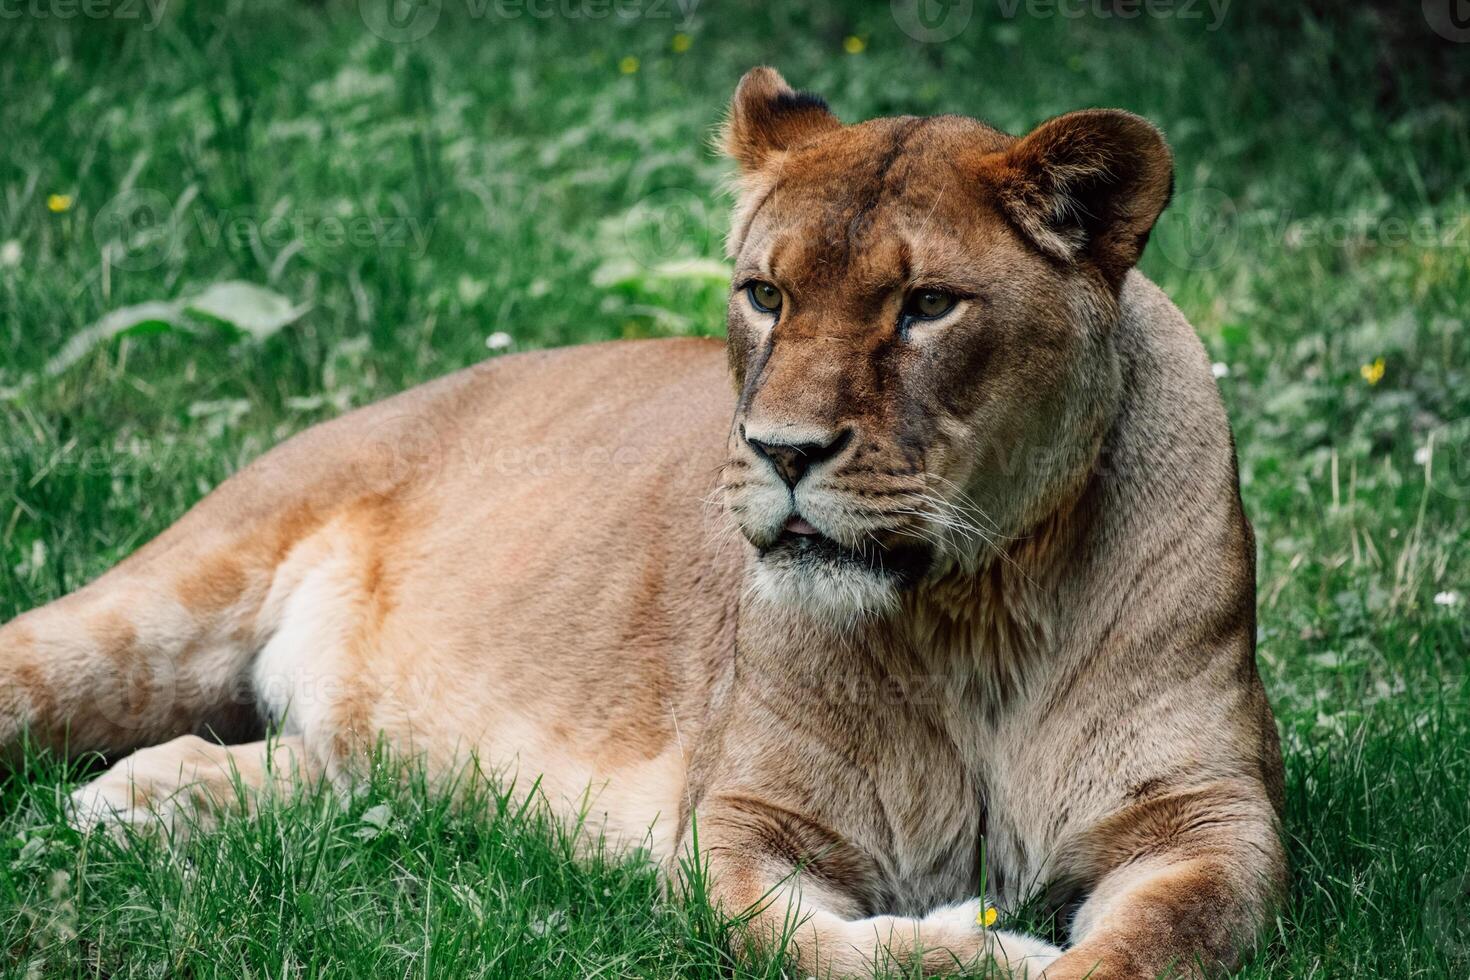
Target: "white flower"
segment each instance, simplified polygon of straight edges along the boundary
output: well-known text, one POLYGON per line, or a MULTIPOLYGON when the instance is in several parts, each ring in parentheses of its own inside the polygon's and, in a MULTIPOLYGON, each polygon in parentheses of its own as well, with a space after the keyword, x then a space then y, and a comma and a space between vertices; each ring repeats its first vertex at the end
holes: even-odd
POLYGON ((489 335, 485 342, 485 346, 491 350, 502 350, 510 347, 513 343, 513 339, 510 334, 502 331, 498 331, 489 335))
POLYGON ((1230 372, 1227 364, 1223 362, 1214 362, 1211 366, 1213 376, 1217 379, 1223 378, 1228 376, 1230 372))
POLYGON ((1457 605, 1461 599, 1460 593, 1453 591, 1443 591, 1436 594, 1433 601, 1437 605, 1447 607, 1457 605))
POLYGON ((477 280, 463 274, 457 281, 457 292, 460 299, 466 306, 474 305, 489 290, 489 283, 477 280))
POLYGON ((569 925, 566 919, 566 913, 559 909, 553 911, 543 919, 538 917, 529 924, 529 930, 533 935, 540 937, 555 933, 565 933, 568 929, 569 925))
POLYGON ((9 268, 18 266, 21 260, 22 254, 21 246, 18 240, 12 239, 4 242, 0 247, 0 266, 9 268))
POLYGON ((1427 445, 1416 449, 1413 457, 1415 464, 1423 466, 1427 466, 1431 459, 1431 453, 1430 449, 1427 445))
POLYGON ((30 555, 15 566, 15 574, 22 576, 29 576, 39 572, 45 567, 48 556, 48 549, 44 542, 38 538, 32 544, 30 555))

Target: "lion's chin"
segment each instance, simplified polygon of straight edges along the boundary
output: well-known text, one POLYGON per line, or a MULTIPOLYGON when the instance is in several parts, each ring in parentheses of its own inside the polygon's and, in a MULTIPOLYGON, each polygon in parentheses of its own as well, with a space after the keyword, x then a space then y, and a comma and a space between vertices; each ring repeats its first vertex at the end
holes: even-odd
POLYGON ((889 615, 898 608, 900 593, 921 579, 930 560, 926 551, 916 548, 886 548, 861 551, 850 549, 824 536, 784 533, 772 545, 761 550, 755 563, 751 589, 754 599, 783 607, 797 609, 844 626, 865 618, 889 615))

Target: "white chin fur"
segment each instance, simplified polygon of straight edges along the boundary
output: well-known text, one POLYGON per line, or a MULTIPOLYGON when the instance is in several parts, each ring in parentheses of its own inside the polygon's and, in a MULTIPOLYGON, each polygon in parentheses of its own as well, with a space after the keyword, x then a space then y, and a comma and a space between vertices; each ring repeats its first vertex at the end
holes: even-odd
POLYGON ((779 559, 762 558, 756 561, 750 584, 750 594, 755 600, 783 608, 798 610, 837 626, 849 626, 861 619, 889 614, 898 609, 899 595, 894 583, 882 576, 845 564, 818 565, 810 563, 795 564, 779 559))

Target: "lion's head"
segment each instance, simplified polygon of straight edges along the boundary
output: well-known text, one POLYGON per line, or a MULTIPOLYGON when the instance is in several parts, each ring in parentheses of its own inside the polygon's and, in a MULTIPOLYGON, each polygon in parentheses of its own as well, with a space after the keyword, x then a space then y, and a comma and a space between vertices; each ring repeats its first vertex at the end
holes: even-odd
POLYGON ((891 608, 900 590, 951 569, 976 569, 1007 540, 1024 533, 1080 487, 1116 410, 1122 381, 1111 341, 1122 284, 1171 194, 1172 166, 1168 147, 1151 123, 1123 111, 1091 110, 1058 116, 1020 139, 960 116, 882 118, 846 127, 817 96, 794 91, 769 67, 748 72, 735 94, 723 140, 740 173, 729 247, 735 266, 728 311, 729 357, 739 395, 724 479, 726 502, 741 531, 757 550, 756 583, 759 593, 848 615, 891 608))

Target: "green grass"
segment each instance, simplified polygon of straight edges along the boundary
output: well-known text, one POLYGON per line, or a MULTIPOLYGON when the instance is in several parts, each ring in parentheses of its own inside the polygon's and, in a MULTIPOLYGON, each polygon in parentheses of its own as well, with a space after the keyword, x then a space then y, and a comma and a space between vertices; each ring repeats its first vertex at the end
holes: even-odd
MULTIPOLYGON (((850 119, 891 112, 976 114, 1014 132, 1070 107, 1117 104, 1156 119, 1176 149, 1179 193, 1143 264, 1190 316, 1219 365, 1240 448, 1244 496, 1259 537, 1260 660, 1284 735, 1293 891, 1273 937, 1248 966, 1247 977, 1458 977, 1470 973, 1470 620, 1470 130, 1463 96, 1470 50, 1429 32, 1415 3, 1320 16, 1231 6, 1217 31, 1209 19, 1002 16, 1008 5, 978 3, 970 28, 948 44, 917 44, 896 29, 888 5, 822 4, 819 12, 708 0, 691 17, 610 18, 472 16, 453 2, 422 41, 393 45, 366 30, 354 3, 171 3, 160 19, 8 18, 0 46, 0 621, 81 585, 166 526, 211 487, 280 438, 340 411, 484 358, 491 333, 508 332, 511 350, 616 337, 720 332, 724 286, 715 270, 662 263, 719 258, 725 205, 706 139, 742 69, 769 61, 850 119), (290 326, 258 338, 200 316, 180 316, 97 346, 61 372, 46 367, 84 326, 131 304, 188 297, 231 279, 260 284, 309 309, 290 326)), ((386 779, 347 803, 312 796, 196 839, 178 851, 76 836, 60 822, 56 796, 75 774, 39 763, 0 788, 0 970, 17 975, 159 976, 776 975, 780 964, 732 968, 721 925, 701 903, 668 903, 648 868, 621 857, 572 858, 565 835, 500 803, 460 809, 386 779)))

